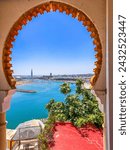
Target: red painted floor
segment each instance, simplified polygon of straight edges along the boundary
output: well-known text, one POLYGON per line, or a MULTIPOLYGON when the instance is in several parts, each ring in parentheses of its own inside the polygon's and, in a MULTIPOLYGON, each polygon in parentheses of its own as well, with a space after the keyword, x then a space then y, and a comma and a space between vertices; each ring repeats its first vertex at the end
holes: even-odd
POLYGON ((56 128, 56 130, 54 134, 54 138, 55 144, 51 149, 52 150, 103 150, 103 134, 102 130, 100 130, 91 125, 87 125, 87 126, 78 130, 73 126, 69 123, 65 123, 65 125, 57 123, 56 128))

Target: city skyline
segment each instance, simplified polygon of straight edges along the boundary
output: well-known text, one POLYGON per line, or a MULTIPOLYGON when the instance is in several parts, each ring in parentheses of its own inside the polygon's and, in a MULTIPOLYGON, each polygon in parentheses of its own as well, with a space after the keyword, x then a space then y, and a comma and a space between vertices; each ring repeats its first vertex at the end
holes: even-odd
MULTIPOLYGON (((43 75, 47 76, 51 76, 49 75, 53 76, 57 76, 60 75, 58 76, 63 75, 86 75, 81 73, 73 74, 54 74, 51 72, 48 74, 43 74, 45 73, 41 74, 35 74, 35 69, 34 71, 32 67, 30 70, 30 74, 25 74, 27 75, 23 74, 14 74, 14 76, 32 76, 30 77, 35 76, 45 76, 43 75)), ((88 74, 95 74, 93 73, 85 73, 88 74)))
POLYGON ((54 74, 82 74, 93 73, 95 58, 95 54, 93 42, 93 39, 91 39, 90 34, 82 24, 78 20, 71 17, 71 15, 67 16, 66 14, 57 12, 52 12, 48 13, 43 14, 45 15, 40 15, 36 18, 35 18, 25 26, 23 28, 19 33, 14 44, 12 56, 12 60, 14 75, 29 75, 32 67, 36 75, 41 75, 45 74, 46 75, 51 72, 54 74))

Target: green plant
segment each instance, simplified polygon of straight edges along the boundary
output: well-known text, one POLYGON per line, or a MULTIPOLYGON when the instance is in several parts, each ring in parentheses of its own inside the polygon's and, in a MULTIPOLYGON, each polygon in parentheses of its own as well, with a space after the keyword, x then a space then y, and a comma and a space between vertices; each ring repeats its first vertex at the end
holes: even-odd
POLYGON ((77 79, 76 82, 76 93, 81 94, 82 92, 83 87, 83 83, 82 79, 77 79))
POLYGON ((68 83, 63 83, 60 88, 61 93, 66 94, 70 93, 71 91, 70 84, 68 83))
POLYGON ((57 122, 58 121, 71 121, 75 126, 80 127, 85 124, 87 123, 91 123, 96 125, 98 127, 102 127, 103 121, 103 115, 101 111, 100 111, 98 107, 98 103, 95 96, 92 94, 90 90, 84 88, 83 84, 84 82, 80 79, 79 78, 76 82, 76 90, 75 94, 67 94, 71 92, 70 85, 67 83, 65 83, 61 85, 61 87, 60 91, 66 95, 65 102, 55 102, 54 98, 53 100, 52 98, 46 108, 48 109, 50 115, 54 115, 57 122))
POLYGON ((47 144, 47 139, 44 135, 44 133, 40 133, 42 134, 39 134, 38 139, 39 146, 39 150, 49 150, 48 143, 47 144))
POLYGON ((50 150, 49 145, 52 146, 54 143, 53 137, 53 133, 55 129, 54 130, 55 121, 55 117, 53 115, 49 115, 49 116, 45 124, 44 130, 43 130, 41 134, 39 134, 38 138, 39 146, 39 150, 50 150))
POLYGON ((52 98, 46 106, 46 107, 50 112, 50 110, 52 106, 55 102, 54 98, 53 100, 52 98))
POLYGON ((74 125, 78 127, 81 127, 87 123, 87 122, 86 118, 80 117, 81 118, 77 118, 74 122, 74 125))
POLYGON ((53 145, 54 143, 53 137, 53 133, 55 130, 55 122, 58 121, 62 122, 67 121, 73 122, 72 123, 73 125, 80 128, 81 127, 88 123, 96 125, 98 127, 102 127, 103 123, 103 113, 99 110, 98 105, 98 103, 95 96, 92 94, 90 90, 84 88, 83 83, 84 82, 80 79, 79 78, 76 82, 76 90, 75 94, 69 94, 71 91, 70 85, 67 83, 62 84, 60 89, 61 93, 65 94, 66 95, 65 102, 57 102, 53 99, 51 99, 49 103, 46 105, 47 111, 48 109, 49 115, 47 121, 46 120, 44 131, 40 134, 38 138, 39 140, 39 149, 42 150, 49 150, 49 145, 53 145))

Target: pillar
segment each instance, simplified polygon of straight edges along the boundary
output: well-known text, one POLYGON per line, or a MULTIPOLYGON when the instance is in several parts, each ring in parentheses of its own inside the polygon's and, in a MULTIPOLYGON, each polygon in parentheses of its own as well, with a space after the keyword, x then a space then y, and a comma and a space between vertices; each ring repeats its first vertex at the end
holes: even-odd
POLYGON ((108 137, 107 128, 109 128, 109 124, 108 126, 107 121, 109 118, 108 113, 106 109, 106 89, 95 89, 91 91, 93 92, 92 93, 97 97, 97 99, 99 106, 100 111, 104 114, 104 118, 103 131, 103 146, 104 150, 108 150, 107 145, 108 137))
POLYGON ((0 112, 0 150, 6 150, 6 113, 4 112, 0 112))
POLYGON ((10 107, 10 101, 12 96, 15 92, 16 90, 14 89, 12 90, 7 90, 9 91, 5 90, 0 90, 0 150, 6 150, 6 112, 10 107))
POLYGON ((107 62, 106 60, 107 65, 106 63, 107 77, 106 75, 107 81, 106 79, 107 83, 107 90, 106 105, 106 109, 108 113, 108 118, 107 122, 109 126, 108 130, 107 131, 108 135, 107 150, 113 150, 113 0, 107 0, 106 3, 107 1, 106 5, 107 3, 106 9, 107 7, 106 12, 106 34, 107 32, 106 38, 107 42, 106 40, 106 58, 107 62))

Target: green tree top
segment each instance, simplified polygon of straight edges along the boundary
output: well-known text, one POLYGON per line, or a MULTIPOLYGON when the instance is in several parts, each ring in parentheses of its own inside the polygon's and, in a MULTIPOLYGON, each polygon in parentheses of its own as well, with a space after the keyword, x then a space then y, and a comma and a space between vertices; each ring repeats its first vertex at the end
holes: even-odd
POLYGON ((49 113, 49 115, 53 115, 56 119, 58 121, 71 121, 75 126, 80 127, 86 124, 86 123, 90 123, 94 124, 98 127, 102 127, 103 121, 103 115, 98 106, 98 101, 97 101, 95 96, 91 93, 91 91, 83 87, 84 82, 80 79, 79 78, 76 82, 76 90, 75 94, 69 94, 71 91, 70 84, 68 83, 63 83, 60 87, 61 94, 62 93, 66 95, 65 102, 55 102, 54 98, 53 100, 52 98, 46 107, 48 109, 49 113))
POLYGON ((62 92, 60 93, 67 94, 71 92, 70 84, 68 83, 64 83, 60 86, 60 90, 62 92))

